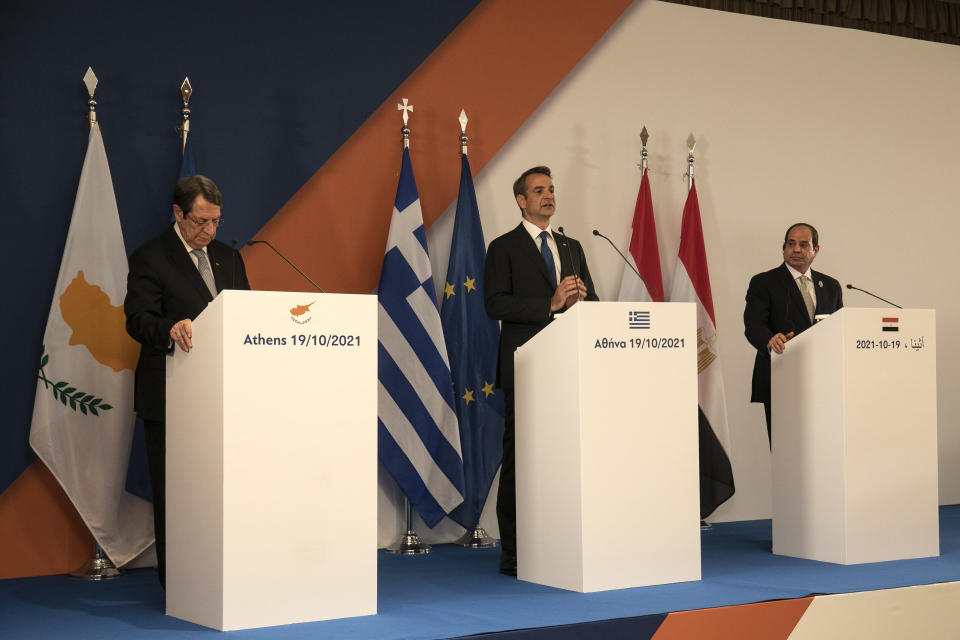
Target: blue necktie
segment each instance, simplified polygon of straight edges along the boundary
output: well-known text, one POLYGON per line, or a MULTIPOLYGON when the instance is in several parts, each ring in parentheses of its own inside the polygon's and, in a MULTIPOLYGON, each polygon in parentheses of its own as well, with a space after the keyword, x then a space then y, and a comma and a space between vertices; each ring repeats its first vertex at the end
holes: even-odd
POLYGON ((541 253, 546 264, 549 275, 549 279, 555 289, 557 286, 555 262, 547 240, 548 236, 548 231, 544 231, 539 234, 541 241, 541 253))

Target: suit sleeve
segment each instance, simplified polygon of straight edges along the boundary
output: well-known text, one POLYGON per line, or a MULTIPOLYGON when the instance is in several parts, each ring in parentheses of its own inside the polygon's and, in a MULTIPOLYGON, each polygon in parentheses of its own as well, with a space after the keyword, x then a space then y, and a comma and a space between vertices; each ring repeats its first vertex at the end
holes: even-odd
POLYGON ((752 277, 746 295, 746 303, 743 315, 746 339, 758 350, 765 350, 769 341, 773 337, 774 333, 770 328, 771 298, 769 290, 762 281, 761 275, 752 277))
POLYGON ((161 350, 167 349, 170 343, 169 332, 173 325, 182 318, 166 318, 163 313, 163 291, 159 277, 140 252, 136 252, 130 257, 126 296, 124 303, 124 310, 126 317, 126 330, 131 337, 142 345, 161 350))
POLYGON ((833 311, 837 311, 844 307, 842 298, 843 294, 843 290, 842 287, 838 281, 834 280, 836 287, 836 295, 837 293, 836 305, 833 311))
POLYGON ((484 296, 486 309, 489 316, 496 320, 519 323, 546 324, 550 318, 550 297, 532 297, 520 295, 516 290, 512 259, 508 248, 498 239, 491 243, 486 256, 484 278, 484 296))

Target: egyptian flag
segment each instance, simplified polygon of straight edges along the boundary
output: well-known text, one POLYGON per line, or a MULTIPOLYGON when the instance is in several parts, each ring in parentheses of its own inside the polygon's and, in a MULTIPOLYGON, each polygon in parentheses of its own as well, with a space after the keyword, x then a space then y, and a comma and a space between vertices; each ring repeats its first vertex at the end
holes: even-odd
POLYGON ((716 324, 700 214, 695 183, 692 183, 682 217, 679 257, 670 298, 671 302, 696 302, 697 312, 698 385, 701 519, 706 519, 721 504, 731 497, 735 490, 729 455, 730 442, 722 372, 718 354, 716 324))
POLYGON ((618 300, 623 301, 663 302, 665 298, 660 265, 657 236, 651 192, 647 170, 644 169, 635 207, 629 252, 637 273, 628 267, 624 269, 618 300))

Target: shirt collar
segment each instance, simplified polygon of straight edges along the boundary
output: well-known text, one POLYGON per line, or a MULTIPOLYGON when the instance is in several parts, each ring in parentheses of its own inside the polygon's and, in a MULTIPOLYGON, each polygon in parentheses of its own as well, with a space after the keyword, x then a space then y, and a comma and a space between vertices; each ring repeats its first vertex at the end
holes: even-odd
POLYGON ((548 231, 548 239, 553 236, 550 224, 546 229, 541 229, 525 218, 522 218, 522 223, 527 232, 531 235, 535 242, 543 231, 548 231))
POLYGON ((805 273, 801 273, 790 265, 784 261, 784 265, 786 266, 792 277, 795 280, 800 277, 805 275, 812 280, 811 269, 809 268, 805 273))
MULTIPOLYGON (((185 240, 183 236, 178 223, 174 221, 173 225, 176 234, 180 240, 188 254, 194 250, 185 240)), ((205 246, 200 249, 207 255, 207 247, 205 246)))

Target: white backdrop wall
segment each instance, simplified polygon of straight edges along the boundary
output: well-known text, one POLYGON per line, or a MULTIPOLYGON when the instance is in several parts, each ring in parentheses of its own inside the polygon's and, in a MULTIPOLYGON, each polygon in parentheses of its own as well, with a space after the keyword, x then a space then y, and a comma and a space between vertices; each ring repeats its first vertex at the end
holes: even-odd
MULTIPOLYGON (((742 314, 748 278, 781 263, 781 240, 788 224, 804 220, 819 228, 821 249, 814 268, 909 307, 937 309, 940 499, 942 504, 960 503, 960 348, 952 337, 960 333, 960 305, 957 294, 960 271, 953 248, 960 235, 960 154, 960 74, 960 47, 841 29, 739 15, 647 0, 638 0, 474 180, 487 242, 515 226, 521 219, 510 190, 513 181, 524 169, 540 163, 552 166, 559 199, 555 223, 583 243, 601 300, 615 300, 623 268, 619 257, 590 231, 600 228, 625 252, 639 181, 640 129, 649 128, 649 165, 664 281, 668 290, 676 267, 680 220, 686 193, 683 177, 688 133, 696 135, 696 176, 720 340, 719 351, 725 377, 736 494, 711 519, 722 521, 771 517, 770 458, 761 406, 748 403, 753 351, 743 336, 742 314)), ((384 546, 396 540, 403 522, 397 488, 381 469, 379 544, 384 546)), ((453 207, 427 233, 438 287, 446 271, 453 220, 453 207)), ((447 520, 431 531, 416 520, 417 531, 428 541, 450 541, 464 531, 447 520)), ((847 306, 885 306, 858 292, 844 291, 847 306)), ((491 499, 480 523, 497 534, 491 499)), ((485 117, 480 112, 468 114, 473 122, 485 117)))

